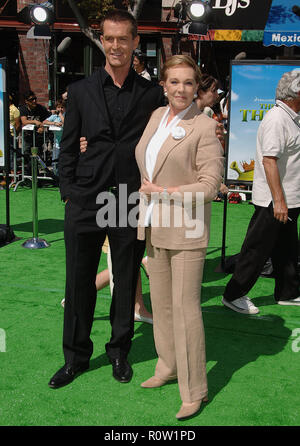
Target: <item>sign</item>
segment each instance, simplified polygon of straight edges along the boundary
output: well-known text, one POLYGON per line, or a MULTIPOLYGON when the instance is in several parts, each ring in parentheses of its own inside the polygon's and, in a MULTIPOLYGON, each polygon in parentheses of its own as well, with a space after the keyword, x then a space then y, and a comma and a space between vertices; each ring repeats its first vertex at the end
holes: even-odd
POLYGON ((264 30, 272 0, 211 0, 212 12, 212 17, 210 25, 210 29, 247 29, 264 30))
POLYGON ((274 45, 277 46, 300 46, 300 3, 294 0, 273 0, 270 10, 264 34, 263 43, 266 46, 274 45), (296 11, 296 13, 292 11, 296 11))
POLYGON ((5 101, 4 94, 6 90, 6 78, 5 61, 4 59, 0 59, 0 167, 3 167, 5 164, 5 104, 6 106, 5 101))
POLYGON ((240 61, 232 61, 231 66, 231 78, 229 120, 228 124, 229 138, 227 154, 227 161, 226 178, 239 183, 247 182, 253 180, 255 153, 256 155, 256 138, 259 125, 265 115, 275 104, 275 92, 279 80, 284 73, 296 69, 300 69, 300 63, 296 61, 252 61, 242 60, 240 61))

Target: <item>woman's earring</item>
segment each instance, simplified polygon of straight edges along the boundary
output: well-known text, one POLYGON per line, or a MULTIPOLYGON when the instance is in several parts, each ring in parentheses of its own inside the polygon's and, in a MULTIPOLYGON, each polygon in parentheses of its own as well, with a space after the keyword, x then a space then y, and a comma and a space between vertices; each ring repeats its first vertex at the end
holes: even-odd
POLYGON ((198 94, 196 93, 194 93, 194 98, 195 100, 198 96, 198 94))
POLYGON ((164 94, 164 96, 167 97, 168 95, 167 91, 165 89, 164 94))

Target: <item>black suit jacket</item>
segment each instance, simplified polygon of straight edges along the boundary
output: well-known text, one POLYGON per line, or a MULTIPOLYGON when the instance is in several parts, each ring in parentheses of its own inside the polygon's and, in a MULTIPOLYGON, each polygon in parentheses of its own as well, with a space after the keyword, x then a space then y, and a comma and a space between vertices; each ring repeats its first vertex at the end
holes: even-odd
POLYGON ((163 104, 163 92, 160 86, 143 78, 134 72, 133 89, 126 113, 120 127, 119 136, 115 137, 107 108, 99 71, 87 78, 70 85, 68 92, 68 102, 60 151, 59 164, 60 188, 62 199, 68 198, 83 208, 88 209, 97 209, 96 198, 99 193, 106 190, 111 185, 111 177, 115 174, 116 184, 127 184, 129 194, 138 190, 140 186, 140 175, 135 159, 135 148, 153 111, 163 104), (86 136, 88 143, 88 150, 84 153, 80 153, 79 140, 81 136, 86 136))

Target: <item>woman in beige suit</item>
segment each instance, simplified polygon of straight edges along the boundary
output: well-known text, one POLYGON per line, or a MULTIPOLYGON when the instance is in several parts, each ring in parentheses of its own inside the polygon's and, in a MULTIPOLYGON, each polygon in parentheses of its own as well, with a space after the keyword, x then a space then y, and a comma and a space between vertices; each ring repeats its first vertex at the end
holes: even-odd
POLYGON ((223 167, 222 148, 216 134, 216 122, 199 111, 193 101, 197 96, 200 74, 198 67, 189 56, 177 55, 166 61, 162 71, 162 83, 170 105, 155 110, 136 149, 136 158, 142 177, 138 239, 146 239, 155 344, 158 356, 154 376, 140 385, 145 388, 159 387, 171 380, 178 379, 182 405, 176 417, 182 419, 195 414, 199 410, 202 401, 207 401, 208 394, 206 372, 205 340, 200 301, 201 284, 204 261, 209 238, 210 212, 210 203, 216 195, 221 183, 223 167))

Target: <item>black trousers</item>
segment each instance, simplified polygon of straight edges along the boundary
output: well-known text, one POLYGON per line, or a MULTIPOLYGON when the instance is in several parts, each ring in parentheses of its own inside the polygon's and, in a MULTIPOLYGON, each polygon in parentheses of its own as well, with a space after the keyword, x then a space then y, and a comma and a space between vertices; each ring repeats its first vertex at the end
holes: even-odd
POLYGON ((114 287, 110 312, 110 320, 112 328, 111 338, 106 345, 106 352, 110 359, 127 356, 131 346, 131 342, 134 332, 134 308, 136 287, 140 264, 145 250, 145 243, 137 240, 136 228, 127 227, 115 227, 99 228, 96 222, 96 210, 86 210, 69 201, 66 203, 65 216, 66 277, 66 285, 63 340, 63 349, 66 363, 79 364, 88 362, 93 352, 93 344, 90 337, 96 301, 96 291, 95 280, 100 259, 102 246, 107 233, 109 240, 112 259, 112 269, 114 280, 114 287))
POLYGON ((275 282, 274 297, 276 301, 293 299, 299 296, 299 280, 297 272, 298 254, 298 242, 297 219, 299 214, 300 208, 289 209, 288 213, 290 220, 285 224, 279 222, 273 215, 273 206, 272 203, 267 208, 255 206, 255 211, 250 221, 244 242, 232 277, 225 288, 224 297, 226 300, 231 301, 246 295, 256 282, 264 266, 267 259, 271 257, 275 282))

